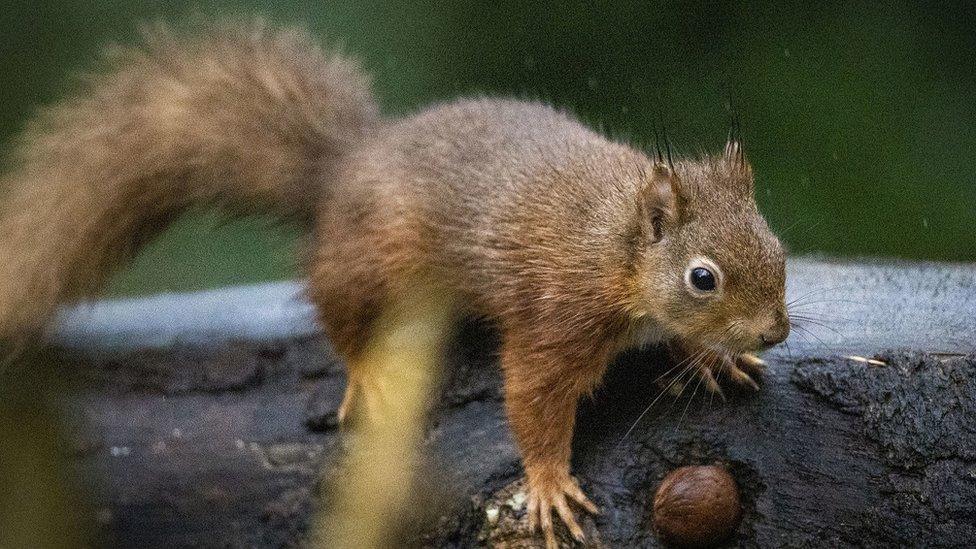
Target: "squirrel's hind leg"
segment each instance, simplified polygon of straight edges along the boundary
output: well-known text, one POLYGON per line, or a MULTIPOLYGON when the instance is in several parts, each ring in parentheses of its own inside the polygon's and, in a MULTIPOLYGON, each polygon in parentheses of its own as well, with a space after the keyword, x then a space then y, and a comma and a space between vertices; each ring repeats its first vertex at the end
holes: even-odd
POLYGON ((404 410, 415 406, 409 399, 418 399, 420 408, 426 408, 438 383, 443 343, 451 333, 455 317, 454 302, 444 297, 445 293, 430 290, 421 292, 398 292, 396 298, 389 298, 385 286, 366 280, 329 289, 325 284, 334 284, 340 277, 331 278, 313 277, 312 297, 319 309, 320 320, 328 337, 345 363, 347 374, 347 387, 338 411, 339 422, 345 427, 360 422, 374 425, 387 419, 396 420, 404 410))
POLYGON ((337 415, 340 426, 346 428, 350 426, 351 418, 354 413, 356 405, 356 397, 358 393, 358 387, 352 376, 347 373, 347 383, 343 398, 337 412, 337 415))
POLYGON ((378 320, 383 314, 386 291, 384 285, 374 276, 370 277, 353 269, 331 268, 333 264, 329 263, 312 271, 309 283, 309 295, 316 306, 320 325, 345 366, 347 377, 345 393, 337 413, 340 424, 347 428, 353 420, 367 419, 365 401, 369 388, 365 385, 371 376, 370 365, 367 355, 370 348, 370 342, 375 340, 378 320))
MULTIPOLYGON (((350 428, 360 421, 374 425, 390 415, 389 410, 397 396, 389 394, 396 389, 390 379, 392 370, 396 365, 379 363, 370 364, 370 359, 358 358, 347 362, 347 384, 342 401, 336 413, 341 427, 350 428)), ((433 365, 420 365, 429 369, 433 365)))
MULTIPOLYGON (((384 406, 385 392, 381 381, 384 368, 382 362, 376 359, 376 343, 381 337, 379 327, 365 318, 337 314, 335 310, 322 312, 328 313, 328 318, 321 319, 327 335, 345 364, 347 378, 345 392, 337 413, 339 423, 344 428, 348 428, 359 422, 374 423, 380 419, 379 415, 384 406)), ((367 306, 364 302, 362 310, 366 310, 367 306)))

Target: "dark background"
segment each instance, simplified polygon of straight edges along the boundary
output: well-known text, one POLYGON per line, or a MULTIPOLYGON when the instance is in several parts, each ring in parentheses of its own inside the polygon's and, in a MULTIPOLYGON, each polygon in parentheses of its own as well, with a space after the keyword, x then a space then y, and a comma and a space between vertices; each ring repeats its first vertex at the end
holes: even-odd
MULTIPOLYGON (((841 257, 880 256, 938 260, 976 260, 976 160, 976 9, 965 3, 815 3, 790 5, 780 2, 725 5, 709 2, 421 2, 398 0, 391 2, 214 2, 99 0, 71 5, 60 0, 7 3, 0 12, 0 139, 6 144, 35 108, 70 91, 73 75, 92 65, 101 45, 134 39, 138 23, 160 19, 177 22, 194 14, 244 16, 263 14, 275 21, 305 23, 316 34, 363 58, 376 80, 376 89, 388 114, 408 113, 434 100, 481 93, 540 98, 568 107, 612 135, 642 143, 650 142, 656 114, 661 111, 679 152, 718 151, 729 128, 729 96, 741 118, 746 146, 757 172, 757 197, 771 224, 795 254, 818 253, 841 257)), ((182 220, 114 281, 112 291, 118 294, 190 289, 295 276, 293 261, 294 231, 258 220, 221 223, 213 214, 197 213, 182 220)))

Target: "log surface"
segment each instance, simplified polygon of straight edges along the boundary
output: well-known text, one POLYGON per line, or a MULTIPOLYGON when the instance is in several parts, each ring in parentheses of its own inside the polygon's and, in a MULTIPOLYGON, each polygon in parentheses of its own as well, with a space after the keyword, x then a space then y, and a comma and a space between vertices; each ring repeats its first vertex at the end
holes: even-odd
MULTIPOLYGON (((794 332, 788 345, 766 355, 771 367, 758 393, 729 389, 726 403, 691 383, 680 397, 664 394, 656 380, 671 362, 660 349, 627 352, 611 368, 595 398, 581 406, 574 444, 574 471, 603 513, 584 521, 595 542, 610 547, 657 547, 649 519, 654 489, 667 472, 685 464, 723 462, 737 479, 743 499, 744 519, 729 545, 752 547, 888 546, 895 545, 969 546, 976 535, 976 275, 970 265, 851 263, 798 260, 791 262, 789 295, 818 321, 794 332), (850 356, 872 358, 884 364, 872 365, 850 356)), ((91 490, 105 544, 126 547, 236 547, 301 545, 317 501, 330 502, 329 478, 338 478, 344 440, 335 423, 335 411, 345 383, 341 364, 326 341, 314 331, 308 305, 294 297, 294 285, 276 285, 260 299, 248 300, 259 288, 211 294, 213 301, 199 300, 216 312, 244 300, 266 313, 265 323, 284 317, 290 327, 261 330, 261 322, 214 320, 192 310, 193 299, 168 309, 159 305, 181 297, 106 303, 66 312, 52 338, 71 367, 74 388, 65 403, 70 419, 70 459, 91 490), (112 319, 138 318, 122 340, 112 319), (155 310, 170 314, 155 321, 155 310)), ((426 438, 425 485, 403 539, 429 547, 525 542, 514 485, 522 471, 505 422, 495 357, 496 339, 488 326, 466 326, 447 354, 449 376, 426 438)))

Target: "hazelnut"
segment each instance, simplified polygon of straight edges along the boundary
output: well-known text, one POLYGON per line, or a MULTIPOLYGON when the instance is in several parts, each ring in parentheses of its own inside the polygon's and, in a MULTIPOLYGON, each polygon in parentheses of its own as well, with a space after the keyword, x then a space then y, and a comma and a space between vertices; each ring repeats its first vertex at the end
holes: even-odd
POLYGON ((715 545, 730 536, 737 527, 741 519, 741 508, 738 490, 734 479, 724 468, 716 465, 703 466, 687 466, 676 469, 664 478, 655 495, 653 509, 653 520, 655 529, 661 541, 666 544, 683 547, 705 547, 715 545))

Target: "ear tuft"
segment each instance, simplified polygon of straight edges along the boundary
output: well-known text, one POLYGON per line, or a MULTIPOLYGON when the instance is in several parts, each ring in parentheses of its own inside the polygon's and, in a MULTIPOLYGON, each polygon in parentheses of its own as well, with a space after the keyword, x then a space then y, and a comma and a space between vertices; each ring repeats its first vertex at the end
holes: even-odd
POLYGON ((724 158, 726 162, 733 171, 747 173, 751 172, 751 166, 746 157, 744 152, 744 148, 740 140, 736 138, 730 138, 725 145, 724 154, 724 158))
POLYGON ((742 146, 740 142, 736 139, 731 139, 727 141, 725 146, 724 155, 727 160, 734 160, 741 157, 743 153, 742 146))

